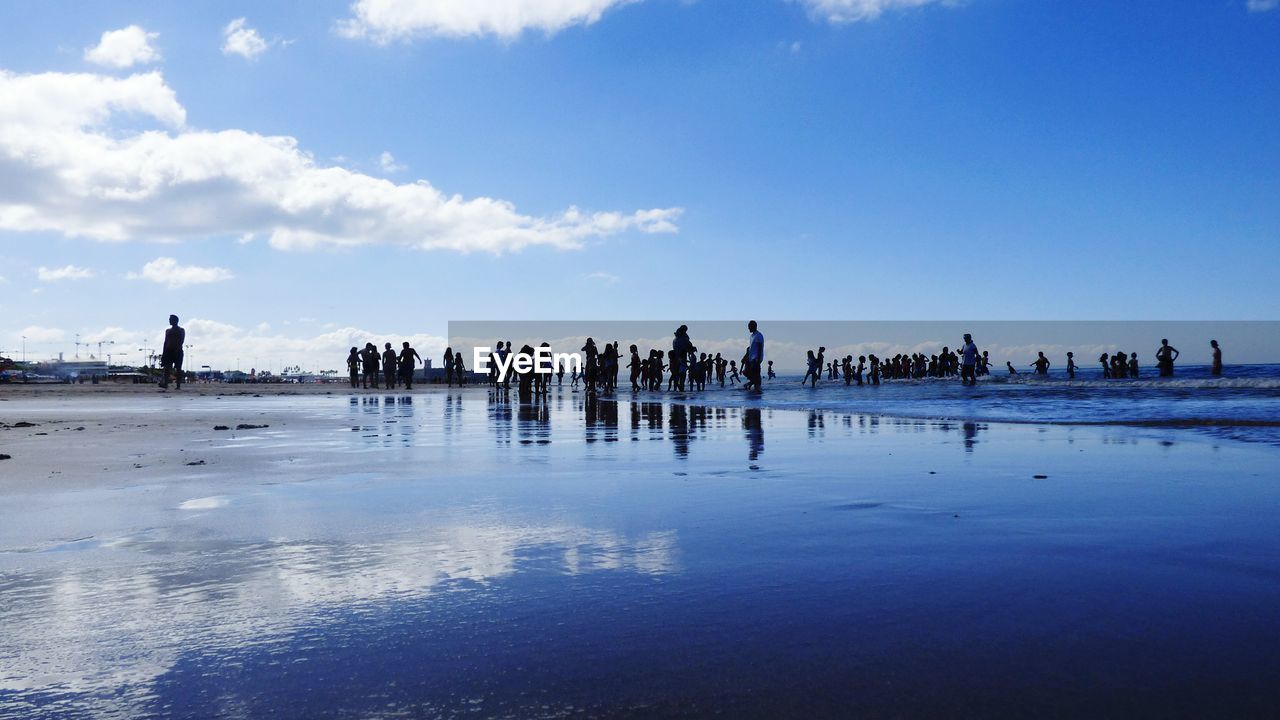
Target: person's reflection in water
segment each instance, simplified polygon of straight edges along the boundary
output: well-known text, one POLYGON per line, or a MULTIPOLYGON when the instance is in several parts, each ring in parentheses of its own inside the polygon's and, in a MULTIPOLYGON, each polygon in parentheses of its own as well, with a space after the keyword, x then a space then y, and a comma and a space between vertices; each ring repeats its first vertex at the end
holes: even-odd
POLYGON ((670 416, 668 426, 670 430, 670 435, 676 457, 680 459, 687 459, 689 452, 689 433, 687 409, 683 404, 673 403, 670 407, 670 416))
POLYGON ((519 444, 524 445, 536 444, 541 445, 550 444, 551 440, 550 420, 548 406, 544 403, 521 403, 517 412, 517 436, 519 444))
POLYGON ((690 413, 690 423, 691 431, 705 437, 707 432, 708 407, 703 406, 692 406, 689 411, 690 413))
POLYGON ((591 444, 597 442, 597 427, 599 420, 599 401, 595 393, 586 393, 584 400, 584 439, 586 443, 591 444))
POLYGON ((608 400, 602 399, 598 401, 599 406, 598 413, 599 420, 603 428, 603 440, 606 442, 616 442, 618 439, 618 402, 615 400, 608 400))
POLYGON ((980 429, 977 423, 969 422, 964 422, 962 428, 964 439, 964 445, 966 452, 971 453, 977 441, 977 434, 980 429))
POLYGON ((815 410, 810 410, 808 417, 808 432, 811 438, 824 432, 824 417, 822 413, 815 410))
POLYGON ((446 394, 442 420, 443 432, 447 435, 452 435, 461 426, 462 414, 462 401, 460 396, 456 396, 452 391, 446 394))
POLYGON ((746 408, 743 412, 742 420, 745 435, 748 445, 748 458, 751 463, 750 469, 755 470, 759 469, 756 463, 764 448, 764 437, 761 416, 761 410, 757 408, 746 408))
POLYGON ((509 445, 511 440, 512 416, 512 409, 509 400, 509 393, 499 385, 489 391, 489 418, 496 442, 501 445, 509 445))
POLYGON ((651 439, 661 439, 664 420, 663 405, 658 402, 641 402, 641 412, 645 419, 646 424, 650 432, 651 439))
POLYGON ((413 397, 405 395, 397 397, 395 401, 397 422, 396 426, 401 446, 408 447, 412 446, 416 432, 415 415, 413 407, 413 397))

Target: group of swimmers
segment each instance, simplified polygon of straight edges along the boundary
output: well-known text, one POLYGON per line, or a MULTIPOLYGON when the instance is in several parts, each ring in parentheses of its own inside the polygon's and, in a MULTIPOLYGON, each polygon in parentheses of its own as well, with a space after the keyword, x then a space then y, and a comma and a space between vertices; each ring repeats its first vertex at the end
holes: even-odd
MULTIPOLYGON (((567 368, 563 360, 553 369, 558 383, 562 385, 568 369, 572 387, 582 384, 590 392, 611 392, 618 389, 620 370, 627 367, 632 391, 661 391, 665 378, 667 391, 703 390, 709 381, 736 386, 741 382, 744 390, 762 390, 762 367, 764 363, 764 339, 754 319, 746 325, 751 338, 741 360, 725 358, 720 352, 713 356, 698 350, 689 337, 687 324, 674 330, 671 350, 652 348, 642 356, 639 347, 633 344, 629 348, 629 362, 623 367, 618 342, 606 343, 601 350, 590 336, 581 349, 582 364, 581 368, 567 368)), ((488 356, 488 382, 493 387, 509 388, 513 378, 510 373, 500 377, 498 367, 507 367, 507 360, 513 353, 511 341, 499 341, 488 356)), ((448 386, 465 384, 468 375, 461 354, 448 347, 444 355, 444 369, 448 386)), ((522 392, 538 393, 547 392, 551 373, 515 372, 515 379, 522 392)), ((536 349, 526 344, 519 352, 532 357, 536 349)), ((768 378, 776 377, 770 361, 767 367, 768 378)), ((544 342, 540 347, 549 350, 549 344, 544 342)))
POLYGON ((378 389, 380 378, 385 389, 389 390, 401 385, 407 390, 411 390, 414 373, 419 362, 425 366, 426 362, 406 340, 398 354, 389 342, 385 343, 385 349, 380 353, 372 342, 367 342, 363 350, 352 346, 347 361, 351 388, 378 389))
MULTIPOLYGON (((643 355, 637 345, 629 346, 630 360, 624 367, 618 341, 598 347, 593 338, 587 338, 582 350, 582 368, 567 368, 563 361, 551 373, 515 372, 501 377, 498 369, 513 353, 511 341, 499 341, 490 353, 488 382, 492 387, 508 389, 514 379, 523 394, 546 394, 553 374, 560 386, 568 369, 572 387, 582 385, 590 392, 611 392, 618 389, 620 370, 627 367, 632 391, 662 391, 665 382, 666 391, 704 390, 708 383, 762 390, 762 368, 770 380, 776 378, 772 361, 764 362, 764 340, 754 320, 747 324, 751 339, 741 359, 727 359, 720 353, 700 352, 690 339, 686 324, 675 330, 671 350, 652 348, 643 355)), ((959 377, 963 384, 975 384, 978 377, 991 374, 989 351, 979 351, 970 333, 965 334, 960 348, 943 347, 938 354, 904 353, 883 360, 871 354, 825 361, 826 346, 807 352, 807 369, 801 383, 815 387, 820 379, 843 380, 846 385, 879 385, 882 380, 910 380, 959 377)), ((410 390, 417 362, 425 363, 407 341, 397 354, 387 342, 381 354, 373 343, 367 343, 363 350, 353 347, 347 360, 352 387, 379 388, 380 377, 387 390, 401 385, 410 390)), ((1137 353, 1103 353, 1099 359, 1104 379, 1139 378, 1140 370, 1137 353)), ((447 347, 444 356, 445 379, 449 386, 465 384, 469 376, 462 354, 447 347)), ((1164 338, 1155 355, 1160 377, 1171 377, 1180 352, 1164 338)), ((1051 363, 1042 350, 1030 365, 1035 375, 1047 376, 1051 363)), ((1212 356, 1211 374, 1222 375, 1222 355, 1217 340, 1211 340, 1212 356)), ((1074 379, 1078 370, 1073 352, 1066 352, 1067 379, 1074 379)), ((536 348, 525 344, 518 352, 533 357, 536 348)), ((1020 374, 1010 360, 1005 366, 1009 375, 1020 374)), ((548 342, 539 347, 549 350, 548 342)))
MULTIPOLYGON (((872 354, 857 357, 856 364, 852 355, 829 362, 825 361, 825 346, 807 352, 807 371, 800 383, 813 387, 825 375, 827 380, 843 379, 846 385, 862 385, 866 382, 877 386, 882 379, 911 379, 959 377, 965 385, 975 383, 978 376, 990 375, 989 351, 979 351, 968 332, 958 353, 944 346, 938 354, 927 356, 922 353, 902 354, 883 360, 872 354)), ((1141 375, 1137 353, 1117 352, 1113 354, 1103 353, 1100 358, 1103 378, 1137 378, 1141 375)), ((1171 377, 1174 372, 1174 362, 1181 354, 1163 338, 1156 354, 1157 366, 1160 377, 1171 377)), ((1041 350, 1030 365, 1036 375, 1046 376, 1052 363, 1041 350)), ((1212 355, 1211 374, 1218 377, 1222 374, 1221 348, 1216 340, 1211 340, 1212 355)), ((1066 372, 1069 379, 1074 379, 1078 369, 1072 352, 1067 352, 1066 372)), ((1010 360, 1005 366, 1010 375, 1020 374, 1010 360)))

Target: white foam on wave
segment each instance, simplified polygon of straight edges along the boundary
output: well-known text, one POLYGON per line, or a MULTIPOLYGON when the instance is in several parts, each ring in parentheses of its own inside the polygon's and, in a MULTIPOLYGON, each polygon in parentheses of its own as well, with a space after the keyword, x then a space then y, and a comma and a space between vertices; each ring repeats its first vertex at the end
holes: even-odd
POLYGON ((191 511, 198 510, 206 510, 217 509, 229 505, 229 498, 225 496, 211 496, 208 497, 192 499, 185 501, 178 506, 178 509, 191 511))
MULTIPOLYGON (((1069 379, 1057 377, 1046 378, 1028 374, 1016 376, 989 376, 981 381, 1005 384, 1032 385, 1043 385, 1074 388, 1094 388, 1207 389, 1280 389, 1280 378, 1270 377, 1220 378, 1181 378, 1095 379, 1069 379)), ((945 379, 944 382, 955 382, 955 379, 945 379)))

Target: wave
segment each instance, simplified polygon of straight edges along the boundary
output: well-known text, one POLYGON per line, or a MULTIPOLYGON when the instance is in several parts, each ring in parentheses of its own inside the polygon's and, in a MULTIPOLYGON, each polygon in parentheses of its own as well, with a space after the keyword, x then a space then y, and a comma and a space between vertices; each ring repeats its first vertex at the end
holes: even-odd
MULTIPOLYGON (((1007 385, 1050 386, 1069 388, 1100 388, 1117 389, 1121 388, 1178 389, 1280 389, 1280 378, 1268 377, 1203 378, 1097 379, 1074 379, 1037 377, 1033 375, 989 377, 981 378, 979 383, 990 383, 1007 385)), ((885 381, 892 383, 936 382, 955 383, 955 379, 930 378, 923 380, 903 380, 885 381)))

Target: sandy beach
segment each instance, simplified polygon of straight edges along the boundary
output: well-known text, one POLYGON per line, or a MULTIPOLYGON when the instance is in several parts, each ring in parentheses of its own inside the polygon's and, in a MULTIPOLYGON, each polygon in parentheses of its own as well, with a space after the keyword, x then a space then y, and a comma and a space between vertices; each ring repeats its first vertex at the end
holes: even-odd
POLYGON ((0 497, 0 715, 17 717, 274 716, 694 716, 717 712, 739 717, 982 715, 1256 715, 1276 702, 1277 622, 1275 447, 1172 430, 957 423, 643 401, 587 402, 583 393, 555 392, 543 412, 491 397, 486 388, 380 393, 309 387, 184 388, 181 394, 136 388, 0 388, 0 497))

